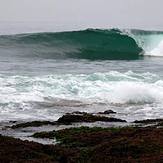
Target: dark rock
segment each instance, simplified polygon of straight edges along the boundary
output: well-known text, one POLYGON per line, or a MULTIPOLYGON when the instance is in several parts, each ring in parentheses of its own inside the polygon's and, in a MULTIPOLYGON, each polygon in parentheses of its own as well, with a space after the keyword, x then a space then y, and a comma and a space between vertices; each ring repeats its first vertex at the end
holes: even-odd
POLYGON ((98 116, 90 114, 86 113, 88 114, 79 115, 69 114, 64 115, 60 118, 59 118, 57 122, 60 123, 71 123, 75 122, 73 123, 78 122, 95 122, 99 121, 108 122, 125 122, 127 121, 115 118, 110 117, 98 116))
POLYGON ((56 121, 52 122, 53 121, 37 121, 27 122, 16 124, 10 127, 13 129, 23 128, 30 127, 39 127, 45 125, 71 125, 72 122, 94 122, 98 121, 109 122, 127 122, 124 120, 119 119, 115 118, 102 116, 93 115, 85 112, 75 112, 71 113, 67 113, 66 115, 64 115, 56 121))
POLYGON ((31 121, 33 122, 28 122, 17 124, 10 127, 13 129, 21 128, 30 127, 37 127, 45 125, 57 125, 58 123, 57 122, 45 121, 31 121))
POLYGON ((115 114, 117 113, 111 110, 107 110, 103 112, 99 112, 98 114, 115 114))
POLYGON ((45 138, 54 139, 56 131, 52 131, 48 132, 38 132, 33 134, 32 137, 37 138, 45 138))
POLYGON ((74 114, 80 115, 87 114, 89 113, 85 112, 75 111, 77 112, 67 113, 68 115, 71 114, 69 115, 74 114))
POLYGON ((59 163, 55 157, 51 154, 54 147, 50 146, 42 145, 37 143, 25 141, 23 141, 9 137, 0 136, 0 162, 3 163, 11 163, 9 162, 15 163, 19 163, 23 162, 30 163, 41 163, 45 162, 50 163, 59 163))
POLYGON ((145 119, 147 120, 142 120, 139 121, 137 120, 132 123, 141 123, 145 124, 158 123, 163 122, 163 119, 145 119))
POLYGON ((74 128, 66 129, 54 132, 56 139, 61 142, 56 145, 43 145, 33 142, 23 141, 16 139, 8 137, 0 136, 0 162, 5 163, 11 162, 16 163, 22 162, 37 163, 41 163, 45 162, 50 163, 54 162, 65 163, 63 162, 70 163, 82 162, 87 163, 94 163, 123 162, 162 162, 163 158, 163 129, 150 127, 144 128, 135 128, 131 127, 121 128, 94 128, 82 127, 80 128, 74 128))
POLYGON ((18 121, 9 121, 9 123, 16 123, 18 121))

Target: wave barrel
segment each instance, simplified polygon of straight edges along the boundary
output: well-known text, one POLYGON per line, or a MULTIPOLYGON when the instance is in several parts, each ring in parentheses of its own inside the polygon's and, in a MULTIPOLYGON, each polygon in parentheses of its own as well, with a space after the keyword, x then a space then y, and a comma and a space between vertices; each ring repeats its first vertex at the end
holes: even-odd
POLYGON ((46 33, 24 34, 5 36, 0 36, 0 50, 10 49, 14 52, 15 50, 17 55, 23 55, 26 57, 35 57, 55 59, 65 59, 72 58, 79 59, 102 60, 126 60, 139 59, 144 50, 139 46, 133 38, 117 29, 106 30, 92 29, 89 29, 81 31, 64 32, 52 33, 46 33))

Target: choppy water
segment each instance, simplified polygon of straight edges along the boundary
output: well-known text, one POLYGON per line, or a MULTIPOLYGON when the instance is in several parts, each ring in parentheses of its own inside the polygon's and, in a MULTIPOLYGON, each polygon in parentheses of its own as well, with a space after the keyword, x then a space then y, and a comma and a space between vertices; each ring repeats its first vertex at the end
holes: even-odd
POLYGON ((115 116, 131 121, 136 119, 155 118, 159 118, 163 116, 163 50, 162 42, 163 36, 162 32, 131 30, 102 30, 97 30, 89 29, 89 30, 73 32, 47 33, 20 34, 16 35, 0 35, 0 121, 15 120, 33 120, 37 119, 52 120, 57 120, 63 113, 74 111, 79 111, 98 112, 109 109, 113 109, 119 113, 115 116))

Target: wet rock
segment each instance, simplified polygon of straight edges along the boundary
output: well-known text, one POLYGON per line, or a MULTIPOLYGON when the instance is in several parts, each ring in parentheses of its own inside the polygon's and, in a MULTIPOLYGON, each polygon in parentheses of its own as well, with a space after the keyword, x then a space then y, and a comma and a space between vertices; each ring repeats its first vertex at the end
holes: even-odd
POLYGON ((92 163, 97 163, 101 162, 105 163, 112 162, 162 162, 163 158, 163 129, 150 127, 144 128, 124 127, 126 128, 104 128, 106 129, 95 127, 96 128, 81 127, 79 128, 73 128, 56 131, 52 133, 60 143, 56 145, 42 145, 34 142, 22 141, 17 139, 1 136, 0 137, 0 162, 41 162, 45 162, 49 163, 54 162, 61 162, 73 163, 77 162, 92 163))
POLYGON ((72 128, 64 129, 56 131, 54 130, 55 131, 45 132, 38 132, 33 134, 32 137, 39 138, 45 138, 54 139, 55 137, 59 140, 62 140, 64 138, 68 138, 66 137, 72 135, 70 134, 81 133, 79 134, 83 133, 87 132, 87 133, 91 132, 106 131, 116 131, 120 129, 118 128, 107 128, 95 127, 91 128, 82 126, 83 127, 76 128, 72 128))
POLYGON ((59 163, 55 157, 51 154, 54 147, 43 145, 37 143, 25 141, 23 141, 9 137, 1 136, 0 134, 0 162, 3 163, 11 163, 9 162, 15 163, 19 163, 23 162, 30 163, 41 163, 45 162, 50 163, 59 163))
POLYGON ((89 113, 85 112, 75 111, 77 112, 67 113, 68 115, 75 114, 80 115, 87 114, 89 113))
POLYGON ((103 112, 99 112, 98 114, 115 114, 117 113, 112 110, 107 110, 103 112))
POLYGON ((57 125, 58 123, 57 122, 45 121, 31 121, 33 122, 28 122, 17 124, 10 127, 13 129, 21 128, 32 127, 39 127, 45 125, 57 125))
POLYGON ((163 122, 163 119, 145 119, 147 120, 142 120, 139 121, 137 120, 132 123, 141 123, 145 124, 158 123, 163 122))
POLYGON ((61 123, 68 123, 83 122, 95 122, 99 121, 108 122, 127 122, 124 120, 118 119, 116 118, 101 116, 94 115, 86 113, 87 114, 77 115, 71 114, 67 114, 58 119, 58 121, 56 122, 61 123))
POLYGON ((9 121, 9 123, 16 123, 18 121, 9 121))
POLYGON ((32 137, 37 138, 43 138, 54 139, 56 132, 57 131, 51 131, 49 132, 38 132, 33 134, 32 137))
POLYGON ((122 128, 105 128, 107 129, 99 128, 94 128, 83 127, 79 128, 74 128, 62 130, 55 133, 56 139, 60 142, 60 146, 65 147, 80 149, 80 156, 76 157, 76 162, 91 162, 93 163, 106 162, 155 162, 159 161, 163 159, 163 153, 162 149, 163 145, 163 129, 149 128, 134 128, 130 127, 122 128))
MULTIPOLYGON (((127 121, 111 117, 99 116, 84 112, 77 111, 77 112, 68 113, 59 118, 58 121, 36 121, 20 123, 12 125, 11 128, 14 129, 30 127, 39 127, 45 125, 71 125, 71 123, 84 122, 95 122, 99 121, 108 122, 125 122, 127 121)), ((111 114, 116 113, 110 110, 109 110, 107 111, 105 111, 104 114, 111 114)), ((103 114, 102 112, 101 114, 103 114)))

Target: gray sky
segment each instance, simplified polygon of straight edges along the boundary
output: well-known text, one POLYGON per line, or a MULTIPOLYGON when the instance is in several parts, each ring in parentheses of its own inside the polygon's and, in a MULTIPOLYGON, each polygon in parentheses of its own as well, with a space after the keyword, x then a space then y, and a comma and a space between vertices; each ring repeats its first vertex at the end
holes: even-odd
POLYGON ((59 25, 72 27, 76 26, 81 27, 96 27, 105 28, 109 27, 132 28, 155 29, 159 29, 163 30, 163 0, 0 0, 0 22, 5 21, 13 22, 14 21, 32 22, 46 21, 53 22, 59 26, 59 25))

